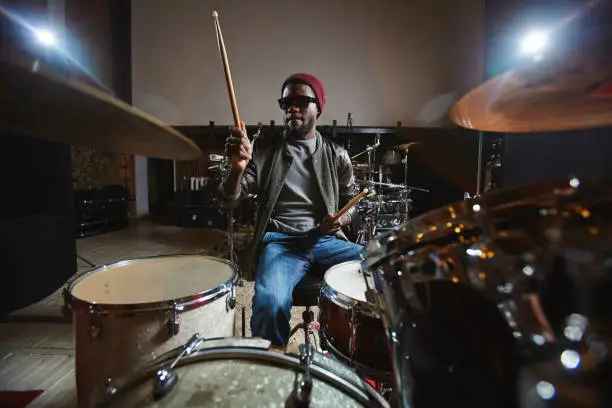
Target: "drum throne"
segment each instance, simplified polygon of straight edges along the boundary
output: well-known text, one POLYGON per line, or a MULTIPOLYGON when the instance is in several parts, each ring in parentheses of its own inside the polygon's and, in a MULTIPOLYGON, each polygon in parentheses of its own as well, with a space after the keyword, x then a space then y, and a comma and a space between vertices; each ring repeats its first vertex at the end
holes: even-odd
POLYGON ((322 279, 309 273, 297 284, 292 293, 293 306, 304 307, 307 309, 302 313, 302 321, 290 330, 289 338, 295 334, 300 329, 304 330, 305 343, 310 343, 310 335, 314 336, 314 332, 319 330, 319 325, 314 318, 314 312, 310 309, 314 306, 318 306, 318 301, 321 290, 322 283, 322 279))

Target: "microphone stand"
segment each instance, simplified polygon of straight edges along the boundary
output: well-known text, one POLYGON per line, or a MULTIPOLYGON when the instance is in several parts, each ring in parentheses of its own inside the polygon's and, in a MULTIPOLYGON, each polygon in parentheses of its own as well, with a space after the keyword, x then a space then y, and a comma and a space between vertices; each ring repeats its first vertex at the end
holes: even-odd
POLYGON ((347 146, 347 150, 350 152, 351 147, 352 133, 352 128, 353 124, 352 121, 351 114, 349 111, 347 119, 347 127, 349 131, 349 134, 347 146))

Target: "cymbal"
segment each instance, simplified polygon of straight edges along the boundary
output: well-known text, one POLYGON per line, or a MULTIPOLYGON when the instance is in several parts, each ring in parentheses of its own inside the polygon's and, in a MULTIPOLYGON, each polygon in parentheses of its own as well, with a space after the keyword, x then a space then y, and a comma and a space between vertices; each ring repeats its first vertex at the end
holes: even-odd
MULTIPOLYGON (((78 145, 85 145, 107 151, 136 154, 151 157, 184 160, 196 159, 201 156, 201 151, 193 141, 155 118, 115 98, 109 93, 77 80, 43 67, 44 58, 38 59, 36 55, 29 54, 22 49, 21 44, 14 43, 12 49, 20 52, 19 56, 9 61, 5 60, 0 61, 0 129, 19 135, 29 136, 55 142, 78 145)), ((0 7, 0 23, 8 21, 21 30, 27 30, 14 22, 15 18, 0 7)))
POLYGON ((612 62, 607 50, 602 49, 597 53, 598 46, 583 45, 580 50, 556 49, 548 50, 542 54, 541 58, 531 58, 515 69, 490 80, 465 95, 450 111, 450 120, 461 127, 484 131, 503 132, 532 132, 561 131, 612 126, 612 83, 609 79, 612 72, 612 62))
POLYGON ((411 143, 407 143, 399 145, 398 145, 391 147, 391 149, 399 151, 408 152, 410 148, 415 146, 421 144, 421 142, 409 142, 411 143))

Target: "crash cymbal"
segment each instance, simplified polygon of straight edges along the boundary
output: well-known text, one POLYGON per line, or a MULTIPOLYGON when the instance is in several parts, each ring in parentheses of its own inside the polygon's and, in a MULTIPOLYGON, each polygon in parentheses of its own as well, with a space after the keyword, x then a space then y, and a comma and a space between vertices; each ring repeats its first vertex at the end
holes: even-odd
POLYGON ((108 151, 134 154, 151 157, 182 160, 197 159, 202 153, 195 143, 177 131, 167 126, 160 121, 133 107, 87 85, 57 77, 53 77, 0 63, 0 128, 14 133, 66 144, 85 145, 108 151))
POLYGON ((541 55, 526 60, 515 69, 492 79, 468 93, 450 110, 450 119, 456 124, 462 127, 485 131, 502 132, 529 132, 560 131, 612 126, 612 58, 604 44, 610 40, 601 38, 580 44, 565 45, 568 41, 555 38, 555 46, 544 50, 541 55))
MULTIPOLYGON (((5 27, 9 26, 11 59, 0 61, 0 129, 19 135, 28 136, 55 142, 78 145, 86 145, 107 151, 136 154, 150 157, 185 160, 195 159, 201 156, 201 151, 193 141, 155 118, 115 98, 107 92, 65 75, 45 64, 53 50, 47 48, 45 55, 39 57, 32 49, 18 43, 19 33, 23 38, 32 29, 21 23, 11 14, 0 7, 0 22, 5 27)), ((68 73, 77 68, 69 67, 68 73)))

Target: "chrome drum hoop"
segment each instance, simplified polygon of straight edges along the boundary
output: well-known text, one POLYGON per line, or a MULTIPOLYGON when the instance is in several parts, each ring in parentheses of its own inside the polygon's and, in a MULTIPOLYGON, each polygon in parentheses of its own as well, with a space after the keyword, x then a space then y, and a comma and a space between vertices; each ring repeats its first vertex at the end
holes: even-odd
POLYGON ((230 293, 237 283, 239 276, 237 266, 228 260, 221 258, 210 256, 187 254, 178 254, 176 255, 160 255, 136 258, 98 266, 73 277, 67 282, 62 292, 64 300, 64 309, 73 311, 86 310, 95 315, 108 316, 134 315, 136 314, 175 309, 179 312, 191 310, 208 304, 230 293), (96 273, 112 267, 119 267, 135 263, 140 261, 182 257, 195 257, 202 259, 215 260, 232 267, 234 272, 231 278, 219 286, 196 294, 185 297, 154 302, 134 304, 109 304, 93 303, 81 300, 72 295, 73 288, 80 282, 96 273))

